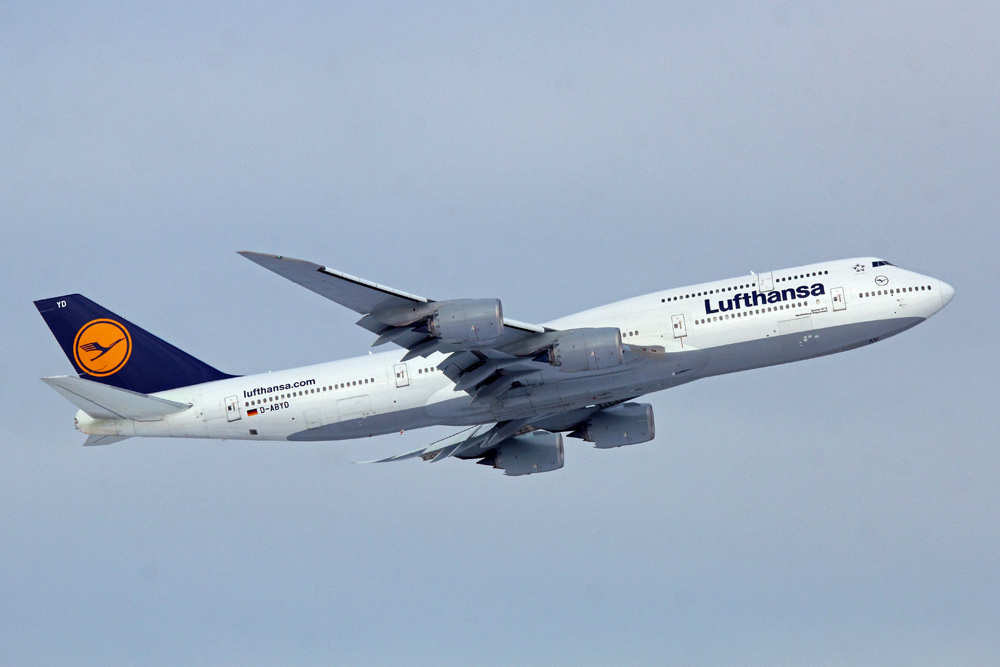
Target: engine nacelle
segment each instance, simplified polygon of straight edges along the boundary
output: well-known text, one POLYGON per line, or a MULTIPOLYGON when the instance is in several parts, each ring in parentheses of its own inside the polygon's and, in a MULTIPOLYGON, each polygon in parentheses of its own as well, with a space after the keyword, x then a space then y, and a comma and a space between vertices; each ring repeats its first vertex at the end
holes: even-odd
POLYGON ((596 448, 611 448, 647 442, 655 437, 653 410, 650 404, 626 403, 601 410, 594 414, 583 427, 582 436, 585 441, 594 443, 596 448))
POLYGON ((503 335, 503 319, 501 302, 497 299, 462 299, 441 302, 428 321, 428 331, 434 336, 446 342, 481 342, 495 339, 503 335))
POLYGON ((493 467, 504 470, 506 475, 513 476, 525 475, 556 470, 564 467, 564 451, 562 434, 544 431, 535 431, 528 434, 514 437, 506 440, 497 448, 491 460, 484 460, 483 463, 492 463, 493 467))
POLYGON ((551 347, 548 354, 549 362, 564 372, 574 372, 591 371, 615 367, 623 364, 623 353, 621 331, 616 328, 583 328, 566 331, 551 347))

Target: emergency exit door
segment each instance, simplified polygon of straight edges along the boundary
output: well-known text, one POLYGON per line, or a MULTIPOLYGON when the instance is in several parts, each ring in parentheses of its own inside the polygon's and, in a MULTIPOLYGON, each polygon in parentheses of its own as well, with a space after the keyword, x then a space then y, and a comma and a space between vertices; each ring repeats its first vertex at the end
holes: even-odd
POLYGON ((673 335, 674 338, 682 338, 688 335, 687 333, 684 315, 681 314, 671 316, 673 335))
POLYGON ((394 365, 394 370, 396 385, 398 387, 404 387, 409 385, 409 381, 407 371, 407 365, 404 363, 394 365))
POLYGON ((833 310, 838 311, 846 309, 846 303, 844 291, 844 288, 840 287, 836 287, 831 289, 832 300, 833 304, 833 310))
POLYGON ((231 396, 225 398, 226 411, 227 421, 232 422, 241 419, 241 412, 238 404, 239 400, 237 396, 231 396))

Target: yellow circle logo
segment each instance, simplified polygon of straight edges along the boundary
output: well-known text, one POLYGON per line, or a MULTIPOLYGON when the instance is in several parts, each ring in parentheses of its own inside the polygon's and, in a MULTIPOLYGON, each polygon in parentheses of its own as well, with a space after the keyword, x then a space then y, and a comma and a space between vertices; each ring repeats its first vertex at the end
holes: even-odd
POLYGON ((128 360, 131 352, 132 342, 127 330, 121 323, 108 319, 97 319, 89 322, 82 327, 76 336, 74 343, 74 357, 78 366, 90 375, 101 377, 111 375, 120 370, 128 360))

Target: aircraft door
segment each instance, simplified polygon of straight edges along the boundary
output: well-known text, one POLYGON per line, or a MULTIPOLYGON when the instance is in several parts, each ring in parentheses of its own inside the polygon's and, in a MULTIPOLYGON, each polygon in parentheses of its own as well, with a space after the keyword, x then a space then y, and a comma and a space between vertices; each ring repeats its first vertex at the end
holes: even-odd
POLYGON ((225 398, 226 411, 227 421, 231 422, 236 421, 241 419, 241 411, 238 404, 239 400, 237 396, 231 396, 225 398))
POLYGON ((831 292, 833 304, 833 311, 846 310, 846 303, 844 291, 844 288, 841 287, 831 288, 831 292))
POLYGON ((686 326, 684 316, 682 313, 671 317, 673 336, 675 338, 682 338, 687 336, 686 326))
POLYGON ((307 428, 308 429, 315 429, 319 428, 324 424, 319 409, 312 408, 304 411, 304 416, 307 428))
POLYGON ((763 292, 769 292, 773 290, 773 283, 772 272, 757 274, 758 291, 763 292))
POLYGON ((396 387, 404 387, 409 385, 409 380, 407 372, 407 367, 406 363, 402 363, 394 365, 394 372, 396 380, 396 387))
POLYGON ((373 414, 369 397, 368 395, 362 395, 337 401, 337 405, 339 420, 342 422, 363 418, 373 414))

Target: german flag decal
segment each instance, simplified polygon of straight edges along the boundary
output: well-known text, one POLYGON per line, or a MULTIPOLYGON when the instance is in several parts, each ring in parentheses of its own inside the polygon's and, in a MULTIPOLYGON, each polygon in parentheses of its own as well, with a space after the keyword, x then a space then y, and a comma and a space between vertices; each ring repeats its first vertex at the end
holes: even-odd
POLYGON ((258 409, 254 408, 253 409, 249 409, 247 412, 247 416, 256 416, 258 413, 258 409))

